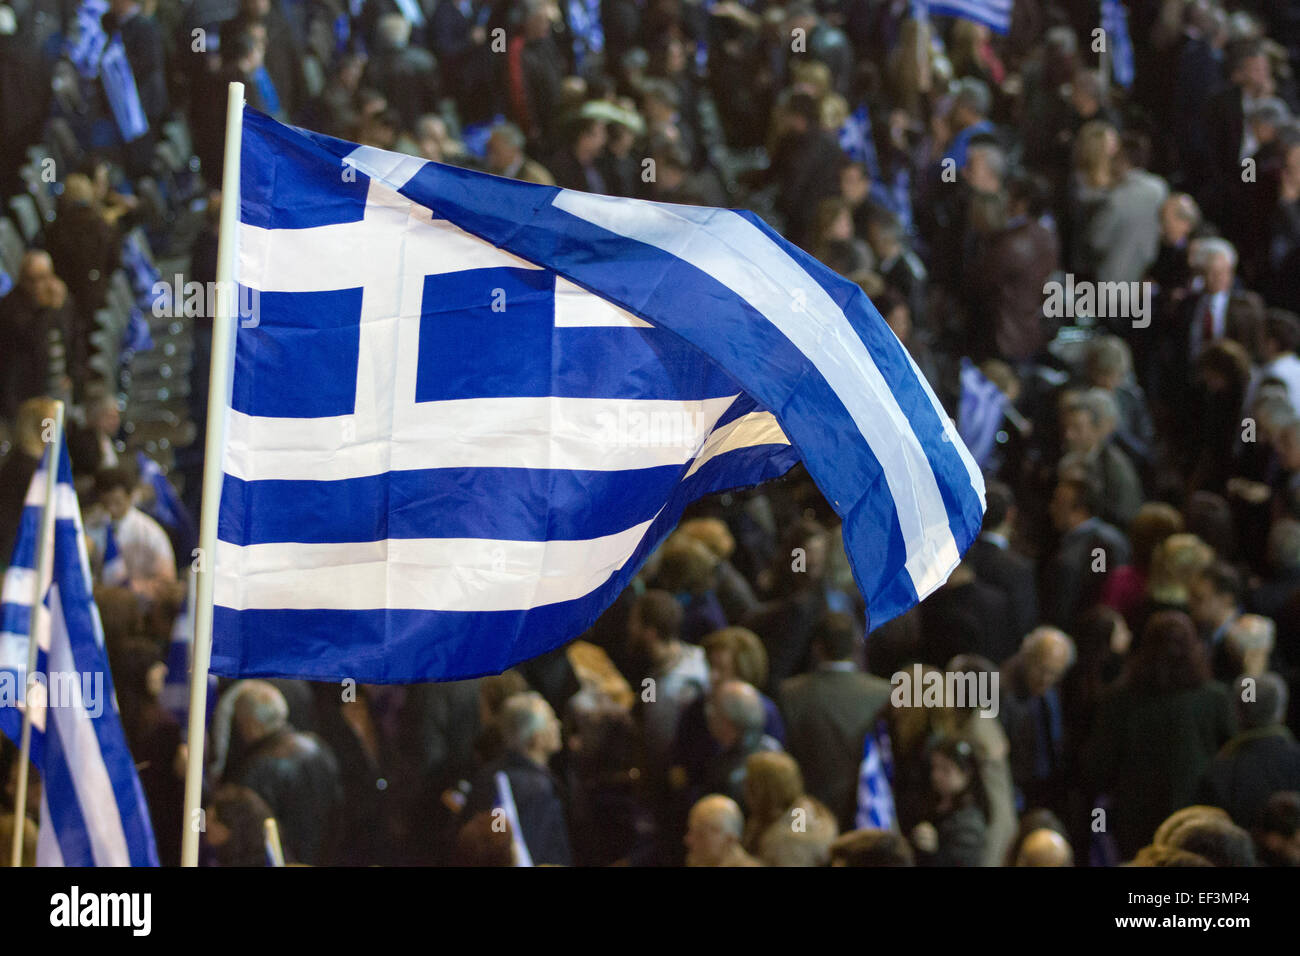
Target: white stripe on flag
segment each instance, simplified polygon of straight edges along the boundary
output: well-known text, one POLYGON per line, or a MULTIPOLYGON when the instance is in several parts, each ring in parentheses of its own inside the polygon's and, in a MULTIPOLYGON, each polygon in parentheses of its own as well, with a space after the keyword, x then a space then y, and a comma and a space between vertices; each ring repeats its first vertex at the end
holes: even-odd
POLYGON ((392 539, 363 543, 271 543, 241 546, 219 541, 216 560, 215 604, 237 610, 267 608, 366 610, 396 607, 415 610, 468 611, 521 610, 582 597, 601 585, 630 558, 654 519, 614 534, 589 540, 525 541, 463 538, 427 539, 392 539))
MULTIPOLYGON (((62 693, 72 692, 73 700, 57 699, 48 711, 62 742, 64 753, 97 866, 127 866, 131 863, 120 813, 94 726, 81 697, 81 669, 74 657, 64 618, 58 589, 56 584, 51 593, 51 644, 48 673, 55 675, 75 675, 77 680, 63 682, 62 693)), ((106 699, 99 702, 107 712, 113 704, 106 699)))
POLYGON ((348 429, 352 416, 304 419, 263 418, 230 411, 225 473, 244 480, 339 480, 413 469, 491 467, 617 471, 687 463, 698 452, 718 419, 737 396, 696 401, 595 399, 546 397, 461 399, 419 404, 419 418, 394 424, 393 439, 357 440, 356 429, 348 429), (621 426, 631 421, 661 424, 661 438, 654 441, 652 429, 638 435, 621 426))
POLYGON ((555 287, 555 311, 554 324, 556 328, 628 327, 653 328, 651 324, 608 301, 592 294, 569 280, 557 275, 555 287))
MULTIPOLYGON (((79 509, 75 491, 71 486, 64 484, 57 484, 55 497, 57 509, 56 519, 76 520, 79 516, 79 509)), ((45 483, 44 477, 39 481, 32 481, 24 501, 24 506, 40 508, 44 506, 46 496, 45 483)), ((44 475, 44 469, 37 474, 44 475)))
POLYGON ((374 262, 378 261, 401 262, 404 255, 418 258, 420 285, 425 276, 501 267, 535 270, 539 267, 482 241, 445 220, 433 220, 431 212, 377 183, 371 183, 364 219, 356 222, 316 226, 308 229, 267 229, 245 223, 240 224, 238 280, 242 286, 266 292, 328 291, 373 286, 374 262), (304 243, 310 243, 311 256, 303 256, 304 243))
POLYGON ((933 471, 919 441, 862 340, 834 301, 790 256, 749 221, 729 210, 658 205, 562 190, 553 201, 557 207, 619 235, 652 245, 694 265, 750 304, 788 338, 820 372, 854 420, 883 469, 908 551, 906 566, 919 598, 924 598, 945 580, 960 558, 950 527, 927 516, 948 514, 933 471), (689 220, 697 229, 684 228, 681 220, 689 220), (795 306, 797 294, 802 293, 802 308, 795 306))

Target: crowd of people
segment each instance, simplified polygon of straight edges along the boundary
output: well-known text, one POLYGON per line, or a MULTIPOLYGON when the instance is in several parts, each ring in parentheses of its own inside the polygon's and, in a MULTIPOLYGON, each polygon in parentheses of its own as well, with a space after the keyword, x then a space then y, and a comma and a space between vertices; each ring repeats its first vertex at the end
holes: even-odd
MULTIPOLYGON (((75 402, 68 440, 99 579, 96 593, 124 727, 139 769, 163 863, 179 861, 184 742, 161 689, 190 554, 127 455, 132 403, 96 353, 95 321, 126 230, 142 221, 167 122, 188 128, 208 210, 181 249, 187 279, 214 279, 226 82, 243 80, 250 105, 285 121, 358 143, 519 179, 614 196, 753 209, 794 243, 864 288, 968 439, 987 480, 984 529, 944 585, 899 619, 875 622, 852 581, 835 514, 801 466, 779 481, 698 501, 613 606, 579 639, 497 676, 396 687, 254 679, 222 685, 209 726, 204 861, 217 865, 263 865, 262 821, 276 817, 289 859, 307 864, 929 866, 1300 866, 1300 317, 1300 6, 1263 0, 1155 0, 1127 5, 1132 76, 1089 2, 1017 0, 1006 36, 970 20, 919 16, 907 0, 518 0, 110 0, 103 26, 123 41, 149 131, 123 145, 100 83, 69 70, 64 50, 78 10, 51 0, 7 0, 0 15, 0 116, 6 145, 51 141, 78 163, 56 176, 57 211, 25 253, 0 304, 0 561, 9 556, 52 395, 75 402), (899 675, 961 675, 987 699, 898 695, 899 675), (992 401, 997 421, 976 440, 968 425, 992 401)), ((211 322, 191 317, 194 453, 166 463, 191 509, 196 503, 211 322)), ((32 185, 7 151, 0 175, 5 196, 32 185)))

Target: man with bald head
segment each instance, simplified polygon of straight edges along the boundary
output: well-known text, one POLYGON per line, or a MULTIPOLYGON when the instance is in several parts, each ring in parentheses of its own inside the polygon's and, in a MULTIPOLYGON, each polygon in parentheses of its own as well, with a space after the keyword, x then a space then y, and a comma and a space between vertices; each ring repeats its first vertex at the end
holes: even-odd
POLYGON ((1048 828, 1040 828, 1029 833, 1022 842, 1015 861, 1016 867, 1073 867, 1073 852, 1069 843, 1060 833, 1048 828))
POLYGON ((288 722, 288 704, 278 688, 264 680, 244 681, 234 705, 231 755, 222 781, 247 786, 267 802, 279 824, 285 848, 294 861, 317 865, 330 862, 327 837, 333 830, 341 796, 338 763, 333 753, 316 735, 300 733, 288 722))
POLYGON ((1001 666, 1001 696, 999 716, 1009 739, 1013 780, 1027 807, 1050 809, 1059 814, 1065 813, 1064 763, 1063 758, 1064 728, 1059 686, 1075 659, 1075 645, 1070 637, 1056 627, 1041 626, 1032 631, 1023 640, 1020 651, 1001 666))
POLYGON ((16 287, 0 303, 0 419, 13 422, 18 406, 26 399, 44 395, 63 397, 69 386, 67 347, 76 340, 74 314, 66 286, 55 274, 51 256, 42 250, 31 250, 23 257, 16 287))
POLYGON ((708 782, 709 789, 730 796, 742 803, 747 758, 754 753, 764 751, 781 751, 781 745, 773 738, 765 734, 766 712, 760 695, 752 685, 738 680, 731 680, 718 684, 706 705, 706 717, 709 731, 717 743, 721 753, 712 767, 708 782))
POLYGON ((762 865, 742 849, 741 842, 744 826, 744 818, 738 804, 729 797, 712 793, 698 801, 690 810, 684 842, 687 849, 686 865, 693 867, 751 867, 762 865))

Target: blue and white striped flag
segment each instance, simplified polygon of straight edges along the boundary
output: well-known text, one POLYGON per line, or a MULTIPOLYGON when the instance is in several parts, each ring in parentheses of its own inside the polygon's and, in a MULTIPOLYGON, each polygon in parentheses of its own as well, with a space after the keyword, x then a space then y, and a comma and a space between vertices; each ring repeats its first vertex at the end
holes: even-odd
MULTIPOLYGON (((59 459, 52 580, 42 583, 40 613, 49 618, 48 641, 38 652, 38 672, 45 676, 32 688, 32 761, 42 780, 41 821, 37 849, 37 865, 97 866, 158 865, 149 814, 119 718, 98 612, 92 597, 90 567, 84 543, 83 528, 66 449, 59 459)), ((22 715, 10 692, 24 687, 33 612, 36 555, 47 474, 43 466, 34 476, 26 499, 12 563, 5 576, 0 608, 0 728, 12 741, 19 741, 22 715)))
POLYGON ((1109 45, 1111 69, 1115 82, 1125 89, 1131 88, 1135 78, 1135 59, 1128 28, 1128 16, 1126 8, 1119 0, 1101 0, 1101 25, 1109 45))
POLYGON ((986 377, 981 370, 967 358, 963 358, 960 371, 959 430, 962 439, 981 468, 987 467, 996 446, 996 436, 1002 425, 1007 403, 1006 396, 997 385, 986 377))
POLYGON ((751 213, 613 198, 512 181, 290 129, 249 108, 244 114, 238 280, 258 292, 258 318, 237 328, 216 556, 213 671, 220 674, 399 683, 498 672, 577 637, 615 599, 693 499, 780 476, 800 458, 844 523, 846 549, 874 627, 898 615, 941 584, 979 531, 983 509, 983 478, 922 375, 862 291, 785 241, 751 213))
POLYGON ((980 23, 988 27, 993 32, 1004 35, 1009 32, 1012 18, 1013 0, 913 0, 913 13, 915 17, 923 18, 929 15, 948 16, 980 23))
POLYGON ((891 784, 893 771, 892 756, 887 728, 882 720, 865 735, 863 760, 860 765, 858 796, 858 808, 854 825, 859 829, 895 829, 897 819, 891 784))

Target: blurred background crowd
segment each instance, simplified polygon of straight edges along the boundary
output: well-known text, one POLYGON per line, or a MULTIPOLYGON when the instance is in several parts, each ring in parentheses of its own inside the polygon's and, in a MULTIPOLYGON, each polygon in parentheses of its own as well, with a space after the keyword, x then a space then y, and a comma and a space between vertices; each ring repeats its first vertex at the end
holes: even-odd
MULTIPOLYGON (((226 82, 242 80, 250 105, 287 122, 363 144, 530 181, 616 196, 748 209, 866 291, 959 426, 988 480, 984 531, 945 585, 911 612, 878 627, 854 586, 833 512, 805 473, 697 503, 633 584, 581 640, 503 674, 444 684, 381 687, 252 680, 213 688, 204 859, 216 865, 261 865, 263 819, 277 817, 290 859, 310 864, 980 865, 1300 865, 1300 469, 1300 277, 1300 5, 1282 0, 1130 2, 1124 44, 1091 0, 1015 0, 1009 32, 916 9, 908 0, 518 0, 7 0, 0 15, 0 561, 8 560, 52 397, 70 402, 68 445, 88 528, 114 685, 165 863, 179 860, 187 584, 201 472, 212 311, 184 285, 214 281, 226 82), (891 700, 891 676, 940 671, 984 680, 993 702, 891 700), (113 74, 86 68, 87 23, 121 46, 138 98, 137 116, 124 115, 113 74)), ((0 764, 12 800, 12 747, 0 764)))

